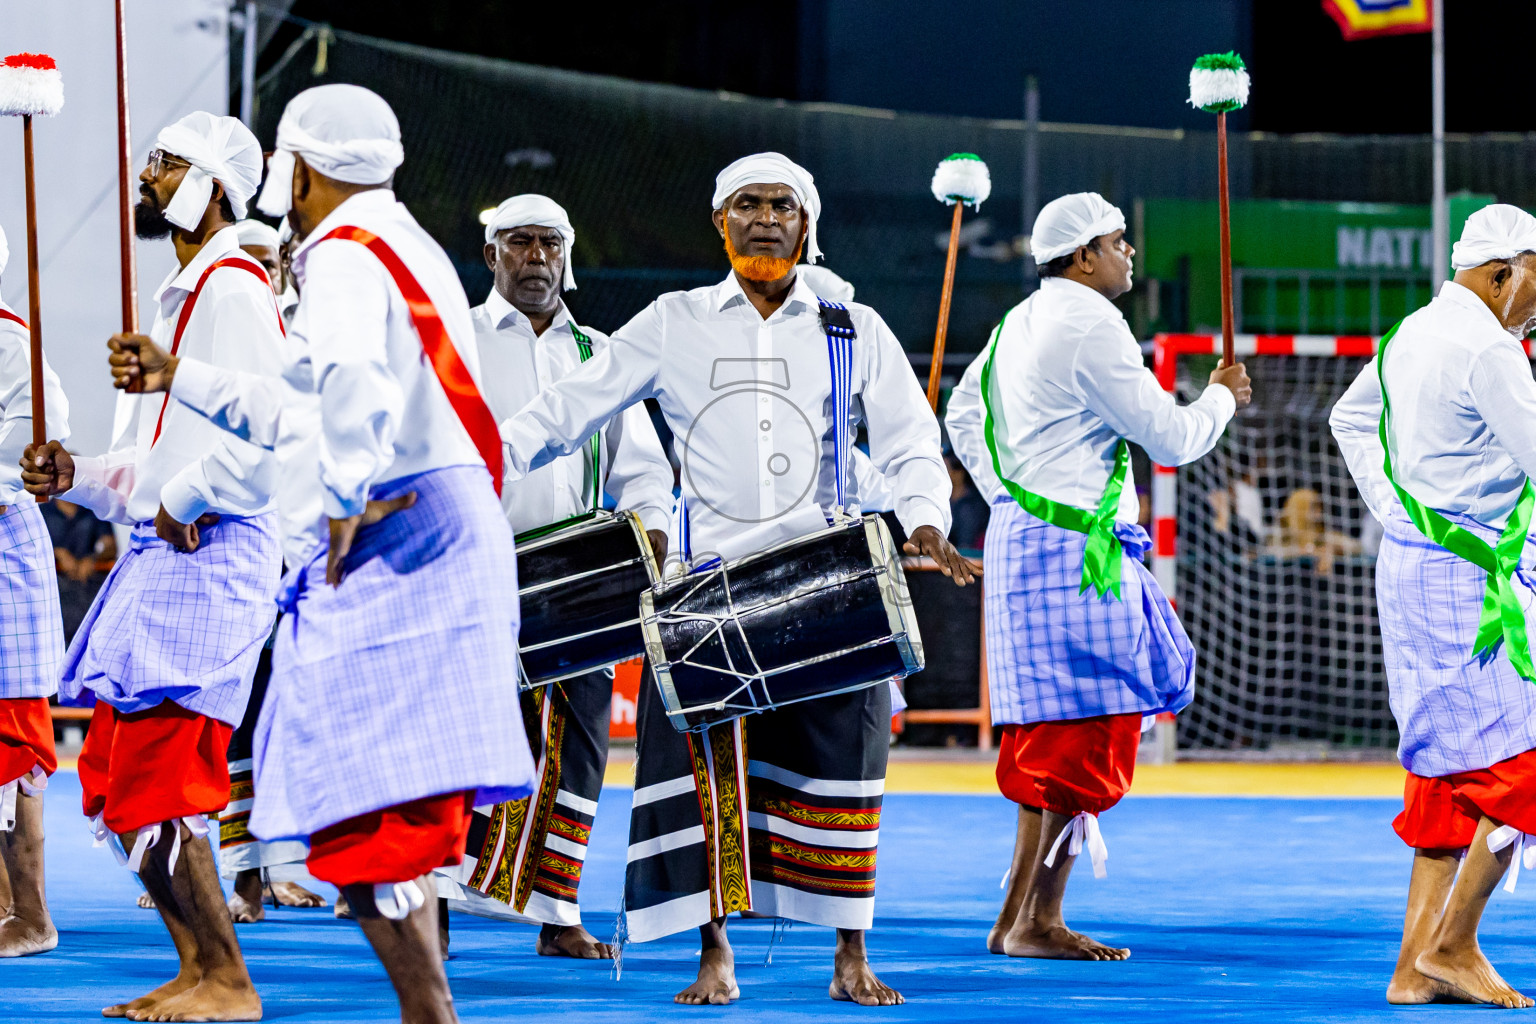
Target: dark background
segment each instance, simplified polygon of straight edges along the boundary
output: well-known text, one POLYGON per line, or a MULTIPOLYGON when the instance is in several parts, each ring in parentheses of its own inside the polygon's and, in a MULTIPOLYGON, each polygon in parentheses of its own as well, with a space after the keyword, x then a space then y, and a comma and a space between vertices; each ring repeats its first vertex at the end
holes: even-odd
MULTIPOLYGON (((1040 77, 1044 120, 1170 128, 1207 126, 1201 114, 1166 102, 1200 53, 1237 48, 1254 75, 1253 101, 1232 126, 1269 132, 1420 133, 1430 130, 1430 37, 1426 33, 1346 43, 1317 0, 785 0, 776 4, 724 4, 711 0, 662 0, 631 6, 585 2, 541 6, 496 0, 295 0, 291 15, 393 40, 555 67, 772 98, 874 106, 906 111, 999 118, 1020 118, 1025 75, 1040 77)), ((1451 132, 1526 132, 1532 121, 1519 86, 1536 26, 1536 3, 1447 4, 1447 127, 1451 132)), ((267 38, 261 66, 269 66, 300 31, 290 24, 267 38)))

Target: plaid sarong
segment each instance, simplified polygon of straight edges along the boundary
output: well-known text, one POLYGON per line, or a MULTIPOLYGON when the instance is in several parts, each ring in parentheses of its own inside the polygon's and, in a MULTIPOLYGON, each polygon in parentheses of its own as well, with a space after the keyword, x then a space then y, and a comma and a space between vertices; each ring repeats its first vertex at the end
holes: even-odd
POLYGON ((324 581, 328 546, 322 545, 309 564, 290 572, 278 601, 285 612, 274 648, 274 668, 254 741, 255 801, 249 828, 261 840, 304 837, 349 818, 426 797, 475 790, 477 806, 527 796, 535 773, 520 711, 516 672, 516 638, 519 610, 512 534, 482 464, 429 471, 373 488, 372 500, 416 492, 415 505, 359 532, 345 564, 347 578, 335 589, 324 581))
MULTIPOLYGON (((1483 769, 1536 747, 1536 686, 1518 677, 1502 642, 1488 657, 1473 654, 1486 585, 1484 570, 1428 540, 1396 505, 1386 521, 1376 568, 1377 603, 1390 704, 1400 732, 1399 759, 1405 768, 1416 775, 1430 777, 1483 769)), ((1529 537, 1514 584, 1530 589, 1536 582, 1536 543, 1529 537)), ((1446 517, 1492 544, 1499 534, 1465 516, 1446 517)))
POLYGON ((0 515, 0 699, 47 697, 57 692, 64 647, 60 603, 53 549, 44 519, 37 504, 27 495, 0 515))
POLYGON ((258 659, 276 614, 273 598, 281 578, 281 549, 275 512, 247 518, 227 517, 200 529, 201 543, 196 552, 181 552, 157 537, 152 522, 135 525, 127 552, 120 556, 68 648, 60 688, 60 704, 88 707, 103 699, 124 714, 146 710, 170 699, 188 710, 234 726, 242 719, 258 659))
POLYGON ((1037 519, 1005 496, 994 503, 984 545, 986 642, 993 723, 1024 724, 1130 713, 1176 712, 1192 702, 1196 654, 1162 589, 1140 559, 1151 543, 1139 526, 1117 523, 1114 530, 1123 547, 1123 577, 1121 597, 1080 592, 1086 536, 1037 519))

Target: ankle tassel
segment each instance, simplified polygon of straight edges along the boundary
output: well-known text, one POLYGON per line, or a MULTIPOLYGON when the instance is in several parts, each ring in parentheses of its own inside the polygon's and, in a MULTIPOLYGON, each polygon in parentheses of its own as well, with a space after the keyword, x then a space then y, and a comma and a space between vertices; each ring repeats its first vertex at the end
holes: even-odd
POLYGON ((1096 879, 1106 877, 1107 847, 1103 839, 1096 816, 1087 812, 1080 812, 1072 817, 1056 838, 1044 862, 1045 867, 1054 866, 1056 856, 1064 841, 1067 841, 1067 852, 1071 857, 1080 854, 1085 846, 1088 850, 1096 879))

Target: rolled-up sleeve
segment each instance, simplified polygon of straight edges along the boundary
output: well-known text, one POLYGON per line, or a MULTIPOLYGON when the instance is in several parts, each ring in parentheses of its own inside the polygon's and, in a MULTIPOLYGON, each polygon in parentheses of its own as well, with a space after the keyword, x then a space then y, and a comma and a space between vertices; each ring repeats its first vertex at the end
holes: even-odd
POLYGON ((947 537, 952 520, 949 498, 953 487, 942 457, 940 428, 898 339, 878 315, 870 311, 866 323, 859 324, 859 340, 854 343, 867 353, 868 376, 861 396, 872 464, 887 480, 895 497, 893 511, 909 536, 922 526, 931 526, 947 537))
POLYGON ((345 518, 364 512, 369 489, 394 460, 394 444, 406 406, 402 384, 389 367, 387 347, 388 316, 392 293, 386 268, 361 245, 335 239, 316 244, 306 255, 306 294, 294 329, 310 352, 315 388, 319 395, 322 426, 319 441, 319 465, 324 510, 330 518, 345 518))
POLYGON ((1143 363, 1140 348, 1123 319, 1106 317, 1085 326, 1073 375, 1085 405, 1122 437, 1142 447, 1154 463, 1165 466, 1182 466, 1210 452, 1237 410, 1233 392, 1221 385, 1209 385, 1196 401, 1181 407, 1143 363))

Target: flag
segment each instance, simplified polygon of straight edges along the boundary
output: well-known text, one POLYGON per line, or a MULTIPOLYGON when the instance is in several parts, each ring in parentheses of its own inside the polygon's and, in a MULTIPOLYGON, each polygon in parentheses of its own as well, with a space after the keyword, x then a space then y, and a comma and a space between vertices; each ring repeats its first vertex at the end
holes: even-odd
POLYGON ((1433 27, 1433 0, 1323 0, 1323 8, 1337 23, 1345 40, 1350 41, 1387 35, 1431 32, 1433 27))

